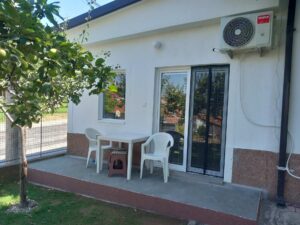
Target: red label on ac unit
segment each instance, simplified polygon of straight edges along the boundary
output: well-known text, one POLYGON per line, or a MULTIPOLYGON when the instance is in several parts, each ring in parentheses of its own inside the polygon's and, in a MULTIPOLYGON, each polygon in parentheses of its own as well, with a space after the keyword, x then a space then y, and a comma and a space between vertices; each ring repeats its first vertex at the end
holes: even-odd
POLYGON ((257 17, 257 24, 261 24, 270 23, 270 15, 261 15, 257 17))

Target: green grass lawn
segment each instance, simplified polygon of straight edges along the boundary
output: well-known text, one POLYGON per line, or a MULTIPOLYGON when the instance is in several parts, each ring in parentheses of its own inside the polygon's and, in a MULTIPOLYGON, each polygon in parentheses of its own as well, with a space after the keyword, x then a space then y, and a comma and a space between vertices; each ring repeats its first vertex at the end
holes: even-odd
MULTIPOLYGON (((63 104, 60 108, 56 109, 54 113, 67 113, 68 108, 68 104, 67 103, 63 103, 63 104)), ((50 113, 44 113, 47 114, 52 114, 50 113)))
POLYGON ((84 225, 184 225, 186 222, 173 219, 152 214, 130 208, 123 207, 110 204, 69 193, 62 192, 44 188, 33 185, 29 185, 29 198, 38 202, 39 206, 30 213, 26 214, 12 214, 6 212, 10 205, 18 202, 18 184, 15 182, 10 182, 8 183, 0 183, 0 225, 84 225))

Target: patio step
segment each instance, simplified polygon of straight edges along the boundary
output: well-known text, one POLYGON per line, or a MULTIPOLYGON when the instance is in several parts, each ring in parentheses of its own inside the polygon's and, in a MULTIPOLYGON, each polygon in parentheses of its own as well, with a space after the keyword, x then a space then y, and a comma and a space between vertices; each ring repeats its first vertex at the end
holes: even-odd
POLYGON ((170 177, 168 184, 163 183, 162 176, 156 174, 152 175, 145 173, 145 177, 141 180, 138 177, 138 170, 132 176, 132 180, 128 181, 123 177, 107 177, 107 173, 103 172, 99 174, 95 173, 95 167, 85 169, 85 160, 68 156, 61 157, 29 164, 29 181, 37 184, 92 197, 97 199, 141 209, 177 218, 188 220, 195 220, 201 224, 216 225, 256 225, 260 203, 260 192, 241 188, 230 185, 210 184, 206 184, 199 182, 193 182, 193 179, 180 180, 178 176, 170 177))

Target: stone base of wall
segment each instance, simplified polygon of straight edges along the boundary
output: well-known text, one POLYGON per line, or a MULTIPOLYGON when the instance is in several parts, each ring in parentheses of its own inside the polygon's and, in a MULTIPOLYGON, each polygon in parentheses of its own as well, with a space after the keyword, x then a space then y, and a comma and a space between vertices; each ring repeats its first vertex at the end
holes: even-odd
MULTIPOLYGON (((276 199, 277 183, 277 172, 278 154, 273 152, 253 150, 243 149, 235 149, 234 152, 233 163, 232 182, 238 184, 261 188, 267 191, 271 199, 276 199)), ((287 202, 294 204, 300 205, 300 181, 286 174, 285 181, 285 197, 287 202)), ((290 161, 290 168, 294 169, 296 174, 300 175, 300 155, 293 154, 290 161)))
MULTIPOLYGON (((88 151, 88 141, 84 134, 80 134, 68 133, 67 136, 67 153, 72 155, 84 157, 87 157, 88 151)), ((138 166, 140 165, 140 152, 141 144, 143 143, 135 143, 133 147, 133 165, 138 166)), ((109 152, 105 151, 104 159, 107 160, 108 158, 108 153, 109 152)), ((122 147, 127 148, 127 144, 123 144, 122 147)), ((118 144, 113 142, 113 146, 118 146, 118 144)), ((95 158, 95 154, 94 154, 90 157, 95 158)))

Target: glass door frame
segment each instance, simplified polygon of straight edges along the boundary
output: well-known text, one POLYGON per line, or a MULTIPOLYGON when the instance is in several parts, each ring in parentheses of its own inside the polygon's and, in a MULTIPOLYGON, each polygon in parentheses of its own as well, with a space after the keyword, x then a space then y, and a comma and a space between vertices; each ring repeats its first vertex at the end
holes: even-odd
POLYGON ((189 113, 188 117, 189 117, 190 124, 188 128, 188 137, 187 135, 188 143, 188 150, 187 155, 188 153, 187 171, 192 172, 200 173, 202 174, 215 176, 222 177, 224 176, 225 154, 226 140, 227 115, 228 101, 228 95, 229 79, 230 67, 227 63, 227 65, 211 65, 195 66, 191 67, 190 86, 190 98, 189 113), (192 148, 191 150, 192 142, 192 123, 194 103, 193 99, 194 95, 194 85, 191 85, 195 78, 195 75, 191 73, 196 69, 208 69, 209 71, 209 76, 211 80, 212 73, 212 69, 215 68, 219 68, 226 67, 227 69, 227 74, 225 74, 224 85, 224 89, 223 112, 222 129, 221 144, 221 154, 220 167, 220 171, 216 171, 205 169, 193 167, 191 165, 191 154, 192 148))
MULTIPOLYGON (((195 172, 203 174, 203 169, 199 169, 194 171, 189 170, 188 165, 190 165, 190 154, 189 154, 191 143, 190 131, 191 127, 190 124, 192 119, 191 110, 193 106, 192 97, 192 69, 197 68, 210 68, 227 67, 228 71, 226 78, 225 76, 224 93, 223 115, 222 128, 221 158, 220 172, 206 170, 206 174, 209 175, 222 177, 224 176, 225 156, 227 120, 228 98, 229 87, 230 65, 228 64, 211 64, 209 65, 186 66, 178 67, 168 67, 156 68, 155 73, 154 94, 153 109, 153 128, 152 133, 159 132, 160 122, 160 112, 161 82, 161 78, 163 73, 187 73, 186 95, 184 131, 184 141, 183 164, 179 165, 169 163, 169 168, 173 170, 185 172, 195 172)), ((160 164, 155 165, 160 167, 160 164)))
POLYGON ((161 104, 160 106, 161 88, 161 82, 162 74, 165 73, 186 73, 187 77, 186 90, 185 114, 184 129, 184 140, 183 157, 183 161, 182 165, 173 164, 169 163, 169 168, 173 170, 179 171, 186 172, 187 168, 187 151, 188 147, 189 115, 190 91, 191 77, 191 67, 169 67, 167 68, 160 68, 156 69, 155 84, 155 91, 154 102, 153 102, 155 110, 154 111, 154 122, 153 133, 158 132, 159 132, 160 122, 159 117, 160 119, 160 110, 161 104))

